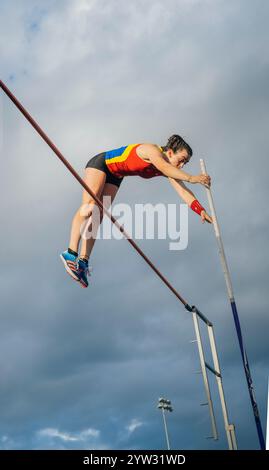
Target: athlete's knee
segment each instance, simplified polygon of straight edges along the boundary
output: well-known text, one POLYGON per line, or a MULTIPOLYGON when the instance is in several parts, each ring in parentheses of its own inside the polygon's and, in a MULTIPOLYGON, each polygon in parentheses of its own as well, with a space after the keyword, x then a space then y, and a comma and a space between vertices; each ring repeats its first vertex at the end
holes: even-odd
POLYGON ((91 200, 93 201, 90 201, 81 205, 78 211, 81 218, 86 218, 90 217, 94 209, 95 203, 95 201, 91 200))
POLYGON ((90 201, 81 205, 79 209, 79 213, 82 218, 88 218, 92 216, 95 217, 102 217, 102 209, 96 204, 94 200, 93 200, 91 201, 90 201))

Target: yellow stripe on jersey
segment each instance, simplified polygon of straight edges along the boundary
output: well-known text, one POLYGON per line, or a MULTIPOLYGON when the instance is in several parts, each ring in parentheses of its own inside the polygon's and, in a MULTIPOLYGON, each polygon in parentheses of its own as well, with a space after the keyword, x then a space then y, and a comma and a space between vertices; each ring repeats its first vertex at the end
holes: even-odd
POLYGON ((111 164, 112 163, 125 161, 128 157, 131 151, 137 144, 131 144, 130 146, 129 144, 123 152, 122 155, 118 156, 108 159, 105 160, 107 165, 111 164))

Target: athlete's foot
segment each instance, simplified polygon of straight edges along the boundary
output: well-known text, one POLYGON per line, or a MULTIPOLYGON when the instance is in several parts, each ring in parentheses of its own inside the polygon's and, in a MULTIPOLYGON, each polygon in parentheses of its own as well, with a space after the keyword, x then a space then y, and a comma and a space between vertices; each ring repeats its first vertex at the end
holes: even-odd
POLYGON ((65 250, 60 256, 60 257, 64 264, 65 268, 67 272, 74 280, 79 281, 80 281, 80 277, 78 273, 78 266, 77 257, 74 255, 69 253, 68 250, 65 250))
POLYGON ((88 267, 88 262, 83 259, 79 259, 78 262, 77 266, 77 270, 79 278, 80 285, 84 288, 87 288, 89 283, 88 282, 88 276, 90 276, 90 273, 92 269, 88 267))

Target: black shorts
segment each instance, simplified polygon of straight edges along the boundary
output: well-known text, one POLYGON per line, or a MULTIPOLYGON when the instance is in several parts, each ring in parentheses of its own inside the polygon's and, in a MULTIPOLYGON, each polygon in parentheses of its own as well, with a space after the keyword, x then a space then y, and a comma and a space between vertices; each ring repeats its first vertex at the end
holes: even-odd
POLYGON ((104 152, 97 155, 96 155, 89 160, 85 168, 95 168, 102 171, 106 174, 106 183, 115 184, 118 188, 123 180, 123 176, 122 178, 117 177, 110 172, 106 164, 105 159, 105 152, 104 152))

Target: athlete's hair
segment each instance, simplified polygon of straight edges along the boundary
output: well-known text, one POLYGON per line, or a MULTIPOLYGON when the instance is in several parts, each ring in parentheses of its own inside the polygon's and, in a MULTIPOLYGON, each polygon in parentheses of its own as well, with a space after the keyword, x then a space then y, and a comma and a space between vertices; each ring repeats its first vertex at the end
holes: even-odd
POLYGON ((186 149, 188 153, 189 157, 191 157, 193 153, 192 149, 191 148, 184 140, 181 136, 175 134, 170 137, 169 138, 166 145, 162 147, 164 151, 167 151, 169 149, 173 150, 173 152, 176 152, 180 150, 186 149))

